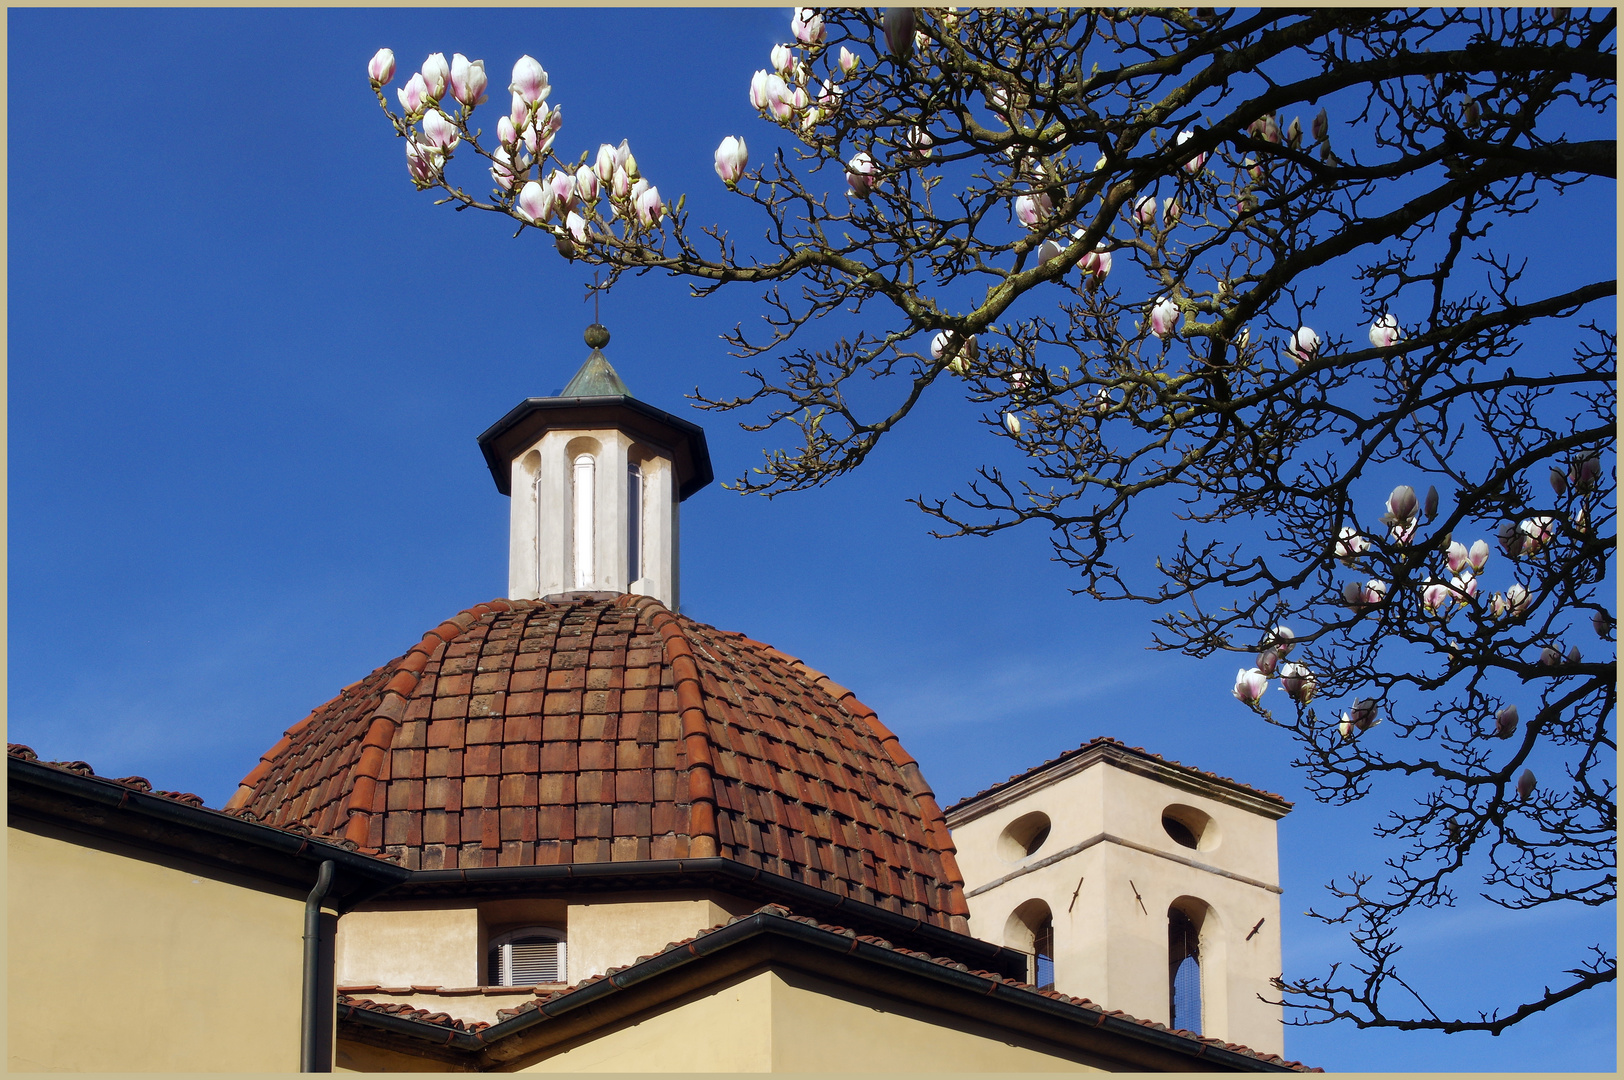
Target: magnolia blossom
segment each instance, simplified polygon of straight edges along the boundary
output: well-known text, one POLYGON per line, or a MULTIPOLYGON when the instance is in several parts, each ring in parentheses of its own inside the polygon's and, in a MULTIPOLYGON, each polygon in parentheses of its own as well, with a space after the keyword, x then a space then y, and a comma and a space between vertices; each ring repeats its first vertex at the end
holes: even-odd
POLYGON ((1346 565, 1351 566, 1355 558, 1369 548, 1369 541, 1352 526, 1343 526, 1339 533, 1335 549, 1335 556, 1346 565))
POLYGON ((1600 455, 1594 451, 1588 451, 1575 458, 1570 467, 1569 474, 1575 486, 1581 491, 1588 491, 1600 477, 1601 469, 1600 455))
POLYGON ((1306 665, 1300 663, 1293 662, 1282 665, 1280 671, 1282 689, 1295 702, 1301 705, 1309 703, 1317 694, 1317 681, 1306 665))
POLYGON ((1084 407, 1096 413, 1106 411, 1114 402, 1110 387, 1100 386, 1086 401, 1084 407))
POLYGON ((1603 610, 1598 610, 1593 614, 1592 621, 1593 628, 1600 638, 1606 639, 1612 630, 1614 621, 1610 614, 1603 610))
POLYGON ((1328 134, 1328 115, 1326 109, 1322 108, 1312 121, 1312 136, 1316 142, 1324 141, 1328 134))
POLYGON ((791 29, 796 40, 804 44, 815 44, 824 42, 826 34, 823 19, 813 8, 797 8, 791 22, 791 29))
POLYGON ((1286 144, 1293 149, 1299 148, 1303 133, 1299 118, 1294 117, 1287 129, 1285 137, 1286 144))
POLYGON ((428 111, 422 119, 423 140, 429 145, 441 150, 450 150, 460 141, 460 134, 455 123, 436 108, 428 111))
POLYGON ((539 157, 546 154, 550 149, 556 136, 562 125, 562 106, 556 106, 548 112, 537 114, 523 133, 525 143, 532 153, 539 157))
POLYGON ((560 170, 555 170, 547 176, 547 183, 560 210, 565 211, 572 209, 576 199, 576 182, 573 174, 560 170))
POLYGON ((1176 224, 1181 216, 1181 209, 1176 196, 1165 201, 1163 213, 1164 222, 1168 227, 1176 224))
POLYGON ((1534 554, 1550 540, 1555 531, 1555 519, 1550 517, 1532 517, 1521 522, 1517 528, 1523 537, 1522 550, 1523 554, 1534 554))
POLYGON ((1436 614, 1440 608, 1454 599, 1454 595, 1449 587, 1438 581, 1428 581, 1422 591, 1422 606, 1428 614, 1436 614))
POLYGON ((1515 733, 1519 723, 1518 707, 1514 704, 1508 704, 1497 711, 1495 715, 1496 727, 1495 736, 1501 739, 1510 739, 1515 733))
POLYGON ((423 78, 429 97, 437 100, 444 96, 448 83, 450 68, 443 53, 433 53, 425 61, 420 72, 423 78))
POLYGON ((521 217, 534 224, 539 224, 551 216, 556 199, 550 186, 533 180, 526 183, 520 193, 517 204, 521 217))
POLYGON ((584 244, 587 239, 588 228, 586 220, 578 213, 571 211, 565 217, 565 226, 571 236, 577 244, 584 244))
POLYGON ((1419 504, 1413 487, 1406 485, 1399 485, 1392 491, 1387 502, 1387 513, 1384 519, 1390 526, 1398 527, 1408 524, 1413 525, 1419 504))
POLYGON ((1286 351, 1296 362, 1299 367, 1310 361, 1316 356, 1322 341, 1314 330, 1303 325, 1288 340, 1286 351))
POLYGON ((870 195, 874 181, 873 177, 876 167, 872 158, 865 152, 860 152, 847 163, 846 176, 850 196, 866 199, 870 195))
POLYGON ((1279 652, 1273 648, 1265 648, 1258 656, 1256 668, 1268 677, 1274 675, 1280 658, 1279 652))
MULTIPOLYGON (((1096 245, 1096 250, 1084 256, 1082 263, 1084 273, 1089 276, 1089 286, 1096 289, 1109 275, 1112 265, 1112 253, 1106 249, 1106 241, 1102 240, 1096 245)), ((1075 235, 1080 238, 1083 234, 1081 230, 1076 230, 1075 235)))
POLYGON ((838 62, 843 74, 850 75, 860 64, 859 58, 843 45, 839 53, 838 62))
POLYGON ((1502 522, 1498 529, 1498 541, 1503 552, 1513 558, 1520 556, 1523 550, 1524 537, 1514 522, 1502 522))
POLYGON ((1262 672, 1255 668, 1238 670, 1233 693, 1237 700, 1252 706, 1260 700, 1267 688, 1268 679, 1262 672))
POLYGON ((1060 255, 1063 249, 1052 239, 1046 239, 1040 245, 1036 254, 1037 263, 1041 267, 1060 255))
MULTIPOLYGON (((796 108, 795 95, 799 93, 804 101, 804 91, 799 90, 792 92, 782 78, 775 74, 767 73, 763 81, 761 95, 763 106, 775 120, 782 121, 788 119, 796 108)), ((756 96, 754 81, 752 87, 752 97, 756 96)))
POLYGON ((1282 656, 1289 654, 1295 643, 1295 633, 1288 627, 1284 625, 1276 625, 1265 637, 1265 644, 1272 648, 1282 656))
POLYGON ((1490 551, 1488 544, 1485 540, 1479 539, 1473 543, 1468 553, 1467 558, 1474 572, 1481 572, 1486 564, 1490 551))
MULTIPOLYGON (((1186 172, 1193 175, 1201 171, 1209 155, 1204 151, 1183 164, 1186 172)), ((1180 145, 1194 136, 1194 132, 1190 130, 1180 131, 1176 139, 1175 145, 1180 145)))
POLYGON ((770 54, 770 60, 773 70, 782 75, 787 75, 793 70, 795 63, 794 54, 788 45, 781 44, 773 47, 770 54))
POLYGON ((396 64, 395 56, 389 48, 381 48, 368 63, 368 77, 374 84, 383 85, 391 81, 394 75, 396 64))
MULTIPOLYGON (((1519 800, 1525 800, 1535 791, 1537 782, 1535 775, 1530 769, 1525 768, 1519 777, 1516 789, 1519 800)), ((1471 104, 1475 107, 1475 101, 1471 104)))
POLYGON ((1439 496, 1435 485, 1430 485, 1424 498, 1422 512, 1426 521, 1431 521, 1436 515, 1439 502, 1439 496))
POLYGON ((1363 603, 1368 606, 1374 606, 1380 603, 1385 599, 1388 589, 1388 584, 1378 579, 1369 579, 1363 587, 1362 598, 1363 603))
POLYGON ((913 153, 921 157, 929 157, 933 152, 933 141, 927 132, 920 127, 916 126, 910 128, 904 137, 913 153))
POLYGON ((1533 598, 1531 592, 1526 586, 1520 583, 1515 583, 1506 590, 1505 599, 1508 611, 1514 615, 1522 615, 1530 608, 1533 598))
POLYGON ((1450 570, 1457 572, 1468 562, 1468 552, 1466 546, 1456 541, 1452 541, 1447 549, 1446 560, 1450 570))
POLYGON ((504 190, 511 189, 515 181, 515 176, 511 169, 512 159, 509 150, 504 147, 498 147, 493 151, 492 156, 493 163, 490 168, 490 172, 495 182, 504 190))
POLYGON ((455 53, 453 58, 450 70, 450 85, 453 97, 463 105, 471 107, 483 103, 487 100, 486 91, 488 82, 483 60, 469 61, 463 54, 455 53))
POLYGON ((1165 339, 1173 335, 1178 314, 1177 304, 1171 299, 1159 296, 1150 313, 1150 326, 1154 334, 1165 339))
POLYGON ((591 204, 597 199, 600 188, 600 182, 591 167, 584 164, 579 167, 574 175, 576 192, 584 203, 591 204))
POLYGON ((1339 727, 1344 740, 1350 739, 1358 732, 1364 731, 1380 722, 1377 716, 1377 703, 1375 699, 1365 698, 1355 703, 1351 711, 1344 712, 1339 727))
MULTIPOLYGON (((663 217, 664 209, 657 188, 651 185, 633 197, 634 208, 642 224, 648 227, 653 227, 659 224, 663 217)), ((639 180, 638 185, 644 185, 647 181, 639 180)))
POLYGON ((743 176, 748 160, 746 143, 742 137, 730 136, 722 140, 715 153, 715 170, 720 178, 731 187, 743 176))
MULTIPOLYGON (((939 362, 948 352, 955 335, 952 332, 944 330, 937 333, 933 339, 930 348, 932 359, 939 362)), ((975 360, 978 354, 978 344, 976 336, 969 336, 960 344, 953 364, 961 364, 963 360, 975 360)))
POLYGON ((511 148, 516 147, 519 137, 517 130, 509 117, 504 116, 499 119, 497 128, 498 140, 502 145, 511 148))
POLYGON ((410 80, 401 88, 397 90, 397 96, 402 107, 408 114, 416 114, 428 99, 427 87, 420 73, 414 73, 410 80))
POLYGON ((1040 192, 1035 194, 1025 194, 1017 197, 1014 201, 1014 214, 1027 228, 1032 228, 1049 215, 1053 207, 1051 198, 1045 193, 1040 192))
POLYGON ((512 73, 512 82, 509 89, 527 104, 532 105, 545 101, 550 92, 550 88, 547 74, 538 61, 528 55, 524 55, 515 63, 512 73))
POLYGON ((1156 199, 1152 196, 1141 196, 1135 201, 1132 212, 1132 219, 1135 227, 1154 226, 1156 213, 1156 199))
POLYGON ((1388 348, 1394 345, 1399 339, 1399 328, 1396 318, 1389 313, 1385 313, 1372 322, 1369 332, 1369 336, 1372 346, 1376 348, 1388 348))
POLYGON ((420 183, 430 183, 443 160, 443 154, 435 148, 420 145, 415 138, 408 138, 406 145, 406 151, 409 173, 414 181, 420 183))

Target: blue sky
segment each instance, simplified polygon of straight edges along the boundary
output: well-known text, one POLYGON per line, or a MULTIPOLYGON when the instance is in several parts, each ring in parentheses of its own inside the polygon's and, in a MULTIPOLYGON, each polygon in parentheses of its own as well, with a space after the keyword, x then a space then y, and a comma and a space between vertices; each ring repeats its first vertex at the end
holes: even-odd
MULTIPOLYGON (((735 213, 711 168, 711 150, 728 133, 765 148, 775 134, 746 103, 748 78, 787 31, 788 10, 20 11, 9 12, 9 737, 52 759, 86 759, 103 775, 145 774, 158 787, 196 791, 217 807, 282 730, 452 613, 505 592, 507 505, 487 474, 474 437, 523 397, 556 392, 584 358, 585 272, 492 216, 455 215, 410 187, 401 150, 365 85, 366 59, 388 44, 407 73, 431 50, 486 58, 496 88, 521 52, 544 63, 566 116, 558 146, 570 155, 626 137, 668 200, 685 191, 695 221, 735 213)), ((1010 464, 1010 447, 979 428, 980 408, 934 398, 857 473, 825 489, 766 501, 711 487, 683 504, 683 609, 692 617, 772 643, 850 687, 901 736, 946 804, 1102 734, 1296 799, 1280 830, 1287 972, 1317 972, 1347 951, 1338 932, 1301 917, 1331 877, 1380 864, 1369 830, 1380 806, 1317 807, 1288 765, 1291 746, 1230 699, 1234 659, 1195 660, 1149 651, 1152 612, 1070 596, 1074 581, 1035 531, 976 541, 935 541, 907 496, 945 496, 986 460, 1010 464)), ((704 423, 719 479, 754 466, 764 442, 725 417, 688 412, 683 394, 745 389, 718 334, 760 316, 759 299, 742 291, 694 301, 680 283, 651 276, 626 280, 602 304, 611 361, 639 398, 704 423)), ((1611 990, 1556 1008, 1500 1037, 1358 1032, 1344 1027, 1288 1030, 1287 1055, 1336 1070, 1612 1070, 1616 1005, 1611 990)), ((1560 980, 1559 969, 1528 960, 1613 936, 1612 912, 1515 916, 1469 903, 1418 922, 1406 964, 1439 1009, 1560 980)))

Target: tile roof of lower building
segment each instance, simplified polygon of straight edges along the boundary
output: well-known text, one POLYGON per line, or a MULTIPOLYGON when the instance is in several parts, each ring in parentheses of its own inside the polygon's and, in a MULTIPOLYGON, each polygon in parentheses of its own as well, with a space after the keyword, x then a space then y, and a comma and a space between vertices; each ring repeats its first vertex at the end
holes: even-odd
POLYGON ((939 806, 910 754, 852 693, 771 646, 696 622, 647 597, 576 593, 560 602, 497 599, 470 609, 435 627, 407 653, 381 667, 293 726, 244 779, 226 809, 278 824, 300 823, 322 836, 344 835, 366 851, 392 854, 407 868, 429 870, 686 859, 718 856, 939 927, 963 932, 968 911, 952 844, 939 806))
MULTIPOLYGON (((736 925, 765 916, 808 927, 825 934, 848 939, 852 946, 841 950, 860 957, 865 955, 856 949, 858 942, 889 954, 912 958, 986 982, 991 989, 999 985, 1077 1010, 1078 1017, 1098 1026, 1106 1017, 1171 1036, 1186 1044, 1183 1052, 1200 1057, 1209 1047, 1292 1071, 1323 1072, 1281 1056, 1131 1016, 1119 1010, 1106 1010, 1089 1000, 1034 986, 993 973, 974 969, 954 960, 897 947, 885 939, 797 915, 783 905, 771 904, 699 932, 695 936, 670 943, 657 953, 643 956, 631 964, 613 968, 566 987, 538 992, 536 998, 510 1009, 498 1009, 499 1027, 510 1021, 557 1006, 567 1005, 571 998, 607 980, 614 983, 621 975, 654 965, 663 958, 683 953, 698 956, 697 942, 736 925)), ((458 1021, 443 1012, 430 1013, 405 1003, 381 1003, 340 993, 338 1003, 349 1010, 388 1014, 451 1030, 478 1033, 494 1027, 485 1023, 458 1021)), ((1020 1001, 1019 995, 1004 1000, 1020 1001)))
POLYGON ((1263 790, 1217 774, 1180 763, 1138 747, 1131 747, 1117 739, 1100 736, 1042 763, 961 799, 944 809, 944 814, 953 814, 977 801, 1092 750, 1108 747, 1172 768, 1207 782, 1220 784, 1272 802, 1288 810, 1294 805, 1281 795, 1263 790))

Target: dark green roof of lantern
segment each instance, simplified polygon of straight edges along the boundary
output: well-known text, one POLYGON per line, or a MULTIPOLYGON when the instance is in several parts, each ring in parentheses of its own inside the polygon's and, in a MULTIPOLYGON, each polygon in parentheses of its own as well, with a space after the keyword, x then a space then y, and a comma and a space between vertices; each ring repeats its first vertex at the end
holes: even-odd
POLYGON ((582 366, 558 396, 567 398, 613 396, 633 396, 600 349, 594 348, 582 366))

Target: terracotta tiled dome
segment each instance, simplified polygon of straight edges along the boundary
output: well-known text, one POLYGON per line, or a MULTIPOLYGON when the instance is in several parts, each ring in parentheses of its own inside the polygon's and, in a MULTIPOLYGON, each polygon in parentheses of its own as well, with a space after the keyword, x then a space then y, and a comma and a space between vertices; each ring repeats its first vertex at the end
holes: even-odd
POLYGON ((949 929, 967 910, 953 850, 940 810, 912 758, 852 693, 770 646, 695 622, 646 597, 577 594, 562 602, 493 599, 437 626, 416 647, 345 690, 288 731, 244 780, 226 808, 275 824, 303 824, 321 836, 342 836, 414 870, 722 857, 949 929))

